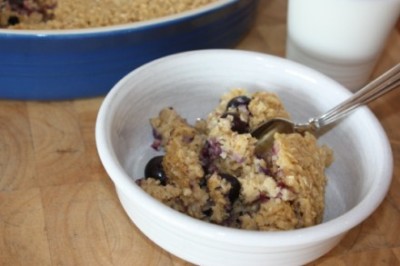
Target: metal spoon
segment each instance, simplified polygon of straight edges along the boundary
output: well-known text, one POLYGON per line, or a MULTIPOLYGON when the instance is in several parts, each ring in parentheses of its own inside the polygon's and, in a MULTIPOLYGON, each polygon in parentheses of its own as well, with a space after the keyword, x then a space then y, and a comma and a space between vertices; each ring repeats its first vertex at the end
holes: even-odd
POLYGON ((309 119, 307 123, 296 123, 284 118, 274 118, 264 122, 250 133, 252 136, 258 139, 255 151, 260 157, 273 146, 275 132, 276 133, 284 133, 288 134, 297 132, 302 134, 306 131, 311 132, 316 132, 329 125, 348 114, 351 111, 358 107, 378 98, 379 97, 396 88, 400 85, 400 63, 389 70, 365 86, 348 99, 318 117, 309 119))

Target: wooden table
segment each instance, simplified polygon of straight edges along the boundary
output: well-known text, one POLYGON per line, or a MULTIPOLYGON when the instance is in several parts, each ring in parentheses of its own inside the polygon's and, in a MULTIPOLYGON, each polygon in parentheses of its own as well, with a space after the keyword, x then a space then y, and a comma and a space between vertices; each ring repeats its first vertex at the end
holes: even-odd
MULTIPOLYGON (((184 265, 188 264, 157 247, 138 231, 125 214, 120 205, 112 185, 99 160, 95 146, 94 129, 96 116, 103 97, 97 98, 56 102, 18 101, 0 100, 0 265, 184 265)), ((364 222, 350 232, 336 248, 326 255, 309 265, 400 265, 400 89, 387 95, 370 105, 372 110, 382 123, 389 137, 392 146, 395 164, 392 185, 382 205, 364 222)), ((256 23, 252 30, 236 48, 259 51, 284 57, 286 31, 286 0, 262 0, 256 23)), ((400 61, 400 28, 391 37, 374 74, 375 76, 400 61)))

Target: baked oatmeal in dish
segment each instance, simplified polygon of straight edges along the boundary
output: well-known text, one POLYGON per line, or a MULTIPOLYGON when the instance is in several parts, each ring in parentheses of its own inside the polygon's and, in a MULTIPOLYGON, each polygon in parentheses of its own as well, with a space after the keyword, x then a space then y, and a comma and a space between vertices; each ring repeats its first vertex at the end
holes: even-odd
POLYGON ((320 146, 313 134, 275 134, 273 148, 268 152, 268 156, 264 159, 256 155, 254 151, 257 140, 249 133, 262 122, 273 117, 290 118, 281 101, 276 94, 264 91, 256 92, 252 94, 243 89, 235 89, 222 96, 218 105, 206 118, 200 119, 192 126, 170 106, 161 110, 158 117, 152 118, 150 122, 153 129, 154 141, 151 147, 160 151, 160 155, 151 159, 146 166, 143 178, 137 180, 137 184, 153 197, 174 209, 198 219, 223 226, 254 230, 287 230, 311 226, 321 222, 324 210, 324 199, 326 182, 325 169, 331 164, 333 157, 331 149, 324 145, 320 146))
POLYGON ((54 19, 54 10, 56 6, 56 0, 0 0, 0 28, 11 27, 21 24, 28 24, 45 23, 49 20, 54 19))
POLYGON ((143 21, 175 14, 190 10, 218 1, 219 0, 115 0, 0 0, 0 28, 19 29, 73 29, 108 26, 143 21))

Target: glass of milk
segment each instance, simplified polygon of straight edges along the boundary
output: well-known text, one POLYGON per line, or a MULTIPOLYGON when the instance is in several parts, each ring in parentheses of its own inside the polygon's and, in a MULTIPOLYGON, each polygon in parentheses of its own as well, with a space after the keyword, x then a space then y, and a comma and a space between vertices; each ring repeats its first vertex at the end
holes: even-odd
POLYGON ((367 83, 375 65, 385 45, 388 36, 395 25, 400 13, 400 0, 288 0, 288 32, 286 48, 286 57, 293 60, 309 66, 331 77, 341 83, 350 90, 355 91, 367 83))

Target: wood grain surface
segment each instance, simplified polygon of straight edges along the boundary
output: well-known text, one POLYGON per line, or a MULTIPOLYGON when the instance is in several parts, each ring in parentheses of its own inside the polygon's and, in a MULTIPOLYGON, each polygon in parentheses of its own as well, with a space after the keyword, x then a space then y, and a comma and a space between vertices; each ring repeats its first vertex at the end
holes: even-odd
MULTIPOLYGON (((95 146, 94 129, 96 116, 103 97, 52 102, 0 100, 0 265, 158 265, 191 265, 157 247, 143 235, 138 230, 130 221, 122 209, 116 196, 114 189, 99 160, 95 146)), ((380 121, 388 134, 394 155, 394 172, 393 179, 389 192, 381 205, 367 220, 349 232, 339 245, 330 252, 309 265, 400 265, 400 89, 385 96, 369 105, 380 121)), ((284 57, 286 34, 286 0, 262 0, 255 25, 251 31, 236 48, 263 52, 284 57)), ((400 61, 400 25, 397 31, 393 31, 374 73, 376 76, 400 61)))

